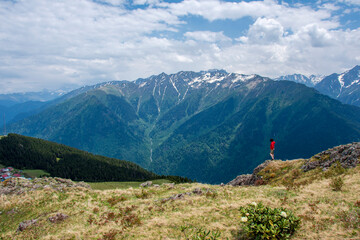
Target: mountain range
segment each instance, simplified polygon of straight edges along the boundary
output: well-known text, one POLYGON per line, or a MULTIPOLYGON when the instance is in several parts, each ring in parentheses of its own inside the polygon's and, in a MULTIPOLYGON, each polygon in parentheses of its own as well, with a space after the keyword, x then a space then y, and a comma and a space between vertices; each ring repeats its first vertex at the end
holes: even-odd
POLYGON ((13 132, 45 139, 61 143, 97 154, 131 161, 158 174, 185 176, 199 181, 213 183, 226 182, 243 173, 247 173, 264 160, 269 158, 269 138, 274 138, 276 142, 275 157, 285 159, 308 157, 326 148, 360 139, 360 109, 354 106, 346 105, 320 93, 316 90, 291 81, 274 81, 266 77, 228 73, 222 69, 198 72, 181 72, 169 75, 164 73, 135 81, 112 81, 78 89, 55 100, 44 109, 33 115, 11 124, 8 128, 13 132))
POLYGON ((60 90, 54 91, 44 90, 40 92, 10 93, 12 94, 0 94, 0 111, 2 120, 6 122, 6 123, 11 122, 17 121, 23 119, 40 111, 47 106, 48 103, 66 94, 66 91, 60 90))
POLYGON ((360 106, 360 66, 358 65, 353 68, 340 74, 334 73, 328 76, 312 75, 308 77, 301 74, 297 74, 282 76, 275 78, 275 80, 287 80, 305 84, 306 86, 313 87, 321 93, 325 95, 329 96, 340 101, 344 103, 353 105, 360 106))

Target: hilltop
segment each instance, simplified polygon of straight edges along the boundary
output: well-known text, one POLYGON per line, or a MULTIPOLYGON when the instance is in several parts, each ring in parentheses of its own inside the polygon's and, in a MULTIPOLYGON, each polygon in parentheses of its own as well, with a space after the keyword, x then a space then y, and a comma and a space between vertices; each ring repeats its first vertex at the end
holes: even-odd
POLYGON ((278 160, 270 162, 258 172, 262 177, 262 182, 258 181, 257 186, 223 186, 194 183, 157 185, 140 188, 116 189, 100 191, 77 186, 64 188, 60 191, 53 188, 45 188, 18 195, 10 194, 0 196, 0 238, 17 239, 158 239, 194 239, 207 233, 215 239, 243 239, 245 221, 241 210, 250 206, 265 206, 274 209, 282 209, 281 215, 287 218, 293 214, 300 219, 300 225, 293 235, 291 239, 357 239, 360 234, 360 167, 358 162, 354 165, 343 164, 349 155, 359 160, 358 152, 360 144, 356 143, 327 150, 307 159, 300 159, 285 161, 278 160))

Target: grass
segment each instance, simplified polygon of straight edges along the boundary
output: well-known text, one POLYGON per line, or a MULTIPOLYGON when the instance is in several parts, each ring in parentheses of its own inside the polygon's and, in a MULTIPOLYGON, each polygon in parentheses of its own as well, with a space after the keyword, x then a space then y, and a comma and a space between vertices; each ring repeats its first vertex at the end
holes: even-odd
MULTIPOLYGON (((142 182, 87 182, 91 187, 92 189, 96 190, 100 190, 119 189, 126 189, 131 187, 134 188, 139 188, 141 183, 144 183, 142 182)), ((164 183, 170 183, 170 181, 165 179, 159 179, 157 180, 152 180, 153 184, 156 184, 160 185, 164 183)))
POLYGON ((27 169, 22 171, 24 175, 30 177, 30 178, 34 178, 42 176, 49 176, 51 175, 47 172, 43 170, 35 169, 27 169))
MULTIPOLYGON (((49 189, 33 191, 20 195, 0 195, 0 239, 135 239, 184 239, 184 228, 188 235, 198 229, 220 233, 219 239, 239 239, 239 234, 241 227, 240 219, 241 215, 240 208, 252 202, 261 202, 266 206, 273 208, 283 207, 290 210, 297 216, 301 218, 300 228, 292 238, 297 239, 357 239, 360 234, 360 166, 349 170, 339 175, 326 177, 322 176, 314 178, 318 171, 313 170, 306 173, 292 173, 297 163, 273 162, 273 168, 267 168, 268 173, 281 173, 290 176, 296 176, 296 180, 315 178, 294 189, 283 187, 281 176, 273 176, 278 181, 273 181, 271 185, 240 187, 209 185, 197 183, 187 184, 178 184, 173 187, 165 184, 158 187, 140 188, 136 187, 124 188, 118 188, 116 184, 114 189, 102 190, 91 190, 78 188, 60 192, 49 189), (16 232, 20 222, 38 218, 37 224, 22 232, 16 232), (334 177, 341 177, 344 182, 343 188, 335 193, 329 185, 334 177), (199 187, 204 194, 191 194, 177 200, 163 201, 176 194, 190 192, 199 187), (54 224, 47 219, 57 213, 63 213, 69 215, 67 220, 54 224)), ((111 186, 107 182, 104 186, 111 186)))

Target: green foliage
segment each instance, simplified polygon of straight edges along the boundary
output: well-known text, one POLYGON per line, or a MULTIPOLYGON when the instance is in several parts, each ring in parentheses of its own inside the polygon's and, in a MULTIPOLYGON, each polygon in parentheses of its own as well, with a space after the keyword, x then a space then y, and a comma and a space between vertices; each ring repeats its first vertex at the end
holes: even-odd
POLYGON ((296 231, 300 224, 300 218, 296 217, 291 211, 284 208, 272 208, 264 206, 262 203, 257 204, 253 203, 245 207, 241 207, 240 210, 242 216, 240 220, 241 220, 243 227, 243 234, 246 239, 288 239, 296 231))
POLYGON ((333 191, 341 191, 344 184, 344 182, 342 178, 340 177, 336 177, 332 179, 331 180, 330 184, 329 184, 333 191))
POLYGON ((208 230, 201 227, 194 227, 186 225, 184 225, 180 227, 180 230, 184 236, 186 240, 216 240, 220 239, 221 234, 220 232, 216 230, 217 231, 208 230))
POLYGON ((48 176, 49 176, 51 175, 47 172, 43 170, 35 169, 27 169, 22 171, 24 175, 29 177, 32 178, 48 176))
POLYGON ((165 179, 171 182, 179 184, 177 183, 190 183, 194 182, 194 181, 186 177, 177 176, 169 175, 162 175, 158 177, 164 179, 165 179))
POLYGON ((0 139, 0 155, 1 163, 7 166, 12 166, 21 169, 40 169, 49 173, 53 176, 67 178, 78 181, 143 181, 158 178, 156 174, 150 172, 131 162, 115 159, 93 154, 63 145, 39 139, 14 134, 10 134, 5 138, 0 139))
POLYGON ((347 170, 343 167, 342 166, 339 161, 338 161, 333 164, 332 164, 330 168, 326 170, 323 174, 325 178, 328 178, 340 175, 345 173, 346 171, 347 170))

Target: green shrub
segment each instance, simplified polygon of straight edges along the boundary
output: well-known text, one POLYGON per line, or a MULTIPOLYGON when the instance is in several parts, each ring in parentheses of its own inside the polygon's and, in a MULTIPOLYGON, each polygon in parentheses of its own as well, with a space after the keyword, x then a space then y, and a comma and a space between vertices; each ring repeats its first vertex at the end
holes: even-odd
POLYGON ((243 226, 243 230, 242 232, 244 239, 288 239, 296 230, 300 224, 300 218, 296 217, 291 211, 283 208, 274 208, 266 207, 261 203, 257 204, 253 203, 245 207, 241 207, 240 210, 242 216, 241 221, 243 226))
POLYGON ((221 233, 218 231, 207 230, 200 227, 194 227, 186 225, 182 226, 181 225, 180 229, 185 239, 190 240, 216 240, 220 239, 221 233))
POLYGON ((337 178, 333 178, 330 183, 330 187, 331 187, 333 191, 341 191, 342 187, 343 187, 344 183, 341 177, 335 177, 337 178))
POLYGON ((345 173, 346 171, 346 169, 342 167, 342 166, 338 160, 336 163, 332 164, 332 165, 324 174, 325 178, 329 178, 331 177, 340 175, 345 173))

